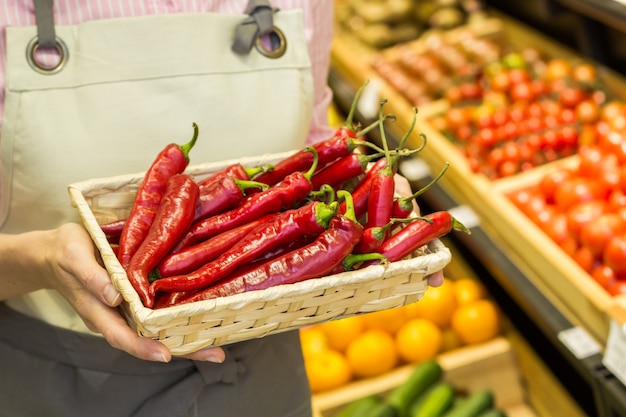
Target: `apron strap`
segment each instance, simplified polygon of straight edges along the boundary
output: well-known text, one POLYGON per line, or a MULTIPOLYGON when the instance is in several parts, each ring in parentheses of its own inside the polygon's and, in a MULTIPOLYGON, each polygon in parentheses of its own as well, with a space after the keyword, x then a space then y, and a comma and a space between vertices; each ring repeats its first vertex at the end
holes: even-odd
POLYGON ((260 37, 271 33, 275 31, 273 23, 273 14, 275 10, 271 7, 269 0, 249 0, 248 5, 245 12, 250 16, 245 19, 236 27, 234 39, 232 46, 233 53, 241 54, 245 54, 249 53, 260 37))
POLYGON ((56 48, 56 39, 53 12, 53 0, 34 0, 34 5, 37 30, 38 46, 43 49, 52 49, 56 48))

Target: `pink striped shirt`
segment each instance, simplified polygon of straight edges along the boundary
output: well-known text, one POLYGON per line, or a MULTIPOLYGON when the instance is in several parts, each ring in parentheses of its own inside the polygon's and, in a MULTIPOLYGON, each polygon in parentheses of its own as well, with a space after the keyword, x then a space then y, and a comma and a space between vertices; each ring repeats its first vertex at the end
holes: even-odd
MULTIPOLYGON (((249 0, 74 0, 55 0, 53 8, 55 23, 61 25, 72 25, 87 21, 119 17, 127 17, 168 13, 203 12, 243 13, 249 0)), ((314 109, 309 143, 325 138, 330 132, 327 125, 327 111, 333 95, 327 85, 327 79, 330 56, 330 45, 332 40, 333 0, 270 0, 272 6, 285 10, 298 8, 303 10, 308 48, 311 60, 315 86, 314 109)), ((6 46, 5 27, 10 26, 26 26, 35 24, 33 0, 0 0, 0 129, 2 119, 4 98, 6 46)))

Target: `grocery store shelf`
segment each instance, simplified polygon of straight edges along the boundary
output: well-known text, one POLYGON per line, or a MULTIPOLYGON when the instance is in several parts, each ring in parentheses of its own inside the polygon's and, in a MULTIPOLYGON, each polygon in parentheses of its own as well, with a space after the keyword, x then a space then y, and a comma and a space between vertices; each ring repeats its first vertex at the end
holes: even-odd
MULTIPOLYGON (((456 243, 512 323, 528 341, 537 354, 560 381, 580 407, 588 416, 611 417, 626 414, 626 388, 610 374, 602 364, 602 354, 594 347, 594 341, 580 325, 572 321, 545 293, 528 274, 527 269, 506 250, 506 246, 492 237, 478 222, 474 225, 471 220, 466 222, 461 215, 471 215, 471 209, 454 199, 449 192, 437 183, 421 196, 420 204, 427 210, 449 210, 459 214, 459 219, 469 226, 473 234, 453 233, 449 237, 456 243)), ((347 111, 353 99, 356 90, 351 80, 346 79, 344 74, 339 71, 331 71, 329 83, 334 92, 337 106, 341 111, 347 111)), ((406 174, 415 190, 423 187, 433 179, 426 170, 426 175, 412 177, 406 174)), ((374 121, 357 111, 355 119, 365 126, 374 121)), ((381 140, 375 131, 368 136, 375 142, 381 140)), ((394 139, 392 132, 386 132, 387 139, 392 143, 394 139)))

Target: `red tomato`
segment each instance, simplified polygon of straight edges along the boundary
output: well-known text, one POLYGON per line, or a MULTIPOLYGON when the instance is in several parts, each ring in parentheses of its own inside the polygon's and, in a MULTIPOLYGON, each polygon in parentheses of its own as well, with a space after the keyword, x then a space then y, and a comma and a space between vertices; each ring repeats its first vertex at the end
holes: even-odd
POLYGON ((626 279, 620 278, 621 277, 616 277, 616 279, 612 282, 609 285, 608 291, 611 295, 615 296, 619 295, 626 294, 626 279))
POLYGON ((580 175, 593 178, 601 175, 604 170, 617 170, 618 162, 616 155, 604 152, 602 149, 597 146, 580 146, 578 153, 580 160, 578 171, 580 175))
POLYGON ((559 211, 553 205, 547 205, 543 210, 535 214, 535 218, 539 227, 548 235, 548 237, 560 246, 566 243, 569 237, 570 237, 567 226, 567 220, 565 214, 559 211))
POLYGON ((579 237, 582 227, 594 219, 599 217, 607 211, 607 204, 602 200, 593 200, 591 201, 575 204, 566 211, 568 231, 574 236, 579 237))
POLYGON ((528 70, 524 68, 512 68, 508 70, 508 75, 510 84, 514 84, 531 81, 531 76, 528 70))
POLYGON ((533 102, 537 97, 530 81, 520 81, 520 82, 512 84, 509 90, 509 96, 513 102, 533 102))
POLYGON ((566 211, 575 204, 599 199, 604 200, 606 195, 606 191, 594 178, 578 177, 574 177, 565 181, 564 181, 556 191, 554 197, 555 203, 560 207, 562 211, 566 211))
POLYGON ((561 104, 565 107, 570 108, 576 108, 586 97, 585 91, 581 88, 572 86, 567 86, 560 92, 559 96, 559 100, 561 104))
POLYGON ((618 215, 614 213, 605 213, 583 225, 580 232, 580 240, 581 244, 588 246, 597 257, 602 255, 607 244, 613 237, 626 231, 626 222, 618 215))
POLYGON ((543 197, 538 190, 534 189, 528 189, 526 190, 521 190, 511 194, 510 197, 511 201, 525 214, 530 217, 535 213, 543 209, 547 205, 543 197))
POLYGON ((588 247, 583 245, 579 247, 576 251, 573 256, 574 261, 583 269, 587 272, 591 273, 597 263, 597 259, 593 253, 588 247))
POLYGON ((539 187, 547 202, 550 203, 554 203, 554 199, 556 191, 561 185, 565 181, 573 177, 574 175, 570 169, 564 168, 549 173, 540 180, 539 187))
POLYGON ((608 241, 604 250, 602 259, 605 264, 616 272, 616 274, 626 274, 626 233, 622 233, 614 236, 608 241))
POLYGON ((599 147, 607 154, 613 154, 617 157, 618 161, 622 164, 626 163, 626 132, 622 131, 615 131, 609 127, 606 132, 597 133, 598 140, 597 141, 599 147))
POLYGON ((614 271, 610 268, 603 264, 599 264, 593 268, 590 274, 593 279, 606 290, 613 294, 612 291, 618 290, 618 287, 615 286, 616 281, 616 277, 614 271))

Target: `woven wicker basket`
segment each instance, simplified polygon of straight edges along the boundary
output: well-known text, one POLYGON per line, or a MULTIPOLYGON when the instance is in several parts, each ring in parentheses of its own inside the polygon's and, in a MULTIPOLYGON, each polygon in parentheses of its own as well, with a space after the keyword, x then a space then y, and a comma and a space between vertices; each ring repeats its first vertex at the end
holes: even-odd
MULTIPOLYGON (((382 266, 374 266, 359 270, 237 295, 155 310, 144 307, 121 266, 99 225, 128 215, 138 185, 142 180, 144 173, 90 180, 69 185, 70 198, 99 250, 114 284, 120 291, 124 299, 121 309, 129 325, 141 335, 162 341, 175 355, 186 354, 208 346, 218 346, 268 335, 357 314, 387 309, 419 301, 428 287, 425 277, 444 268, 452 258, 449 249, 437 240, 422 248, 412 258, 382 266)), ((198 180, 234 162, 240 162, 245 166, 274 163, 288 155, 290 152, 191 166, 186 171, 198 180)))

